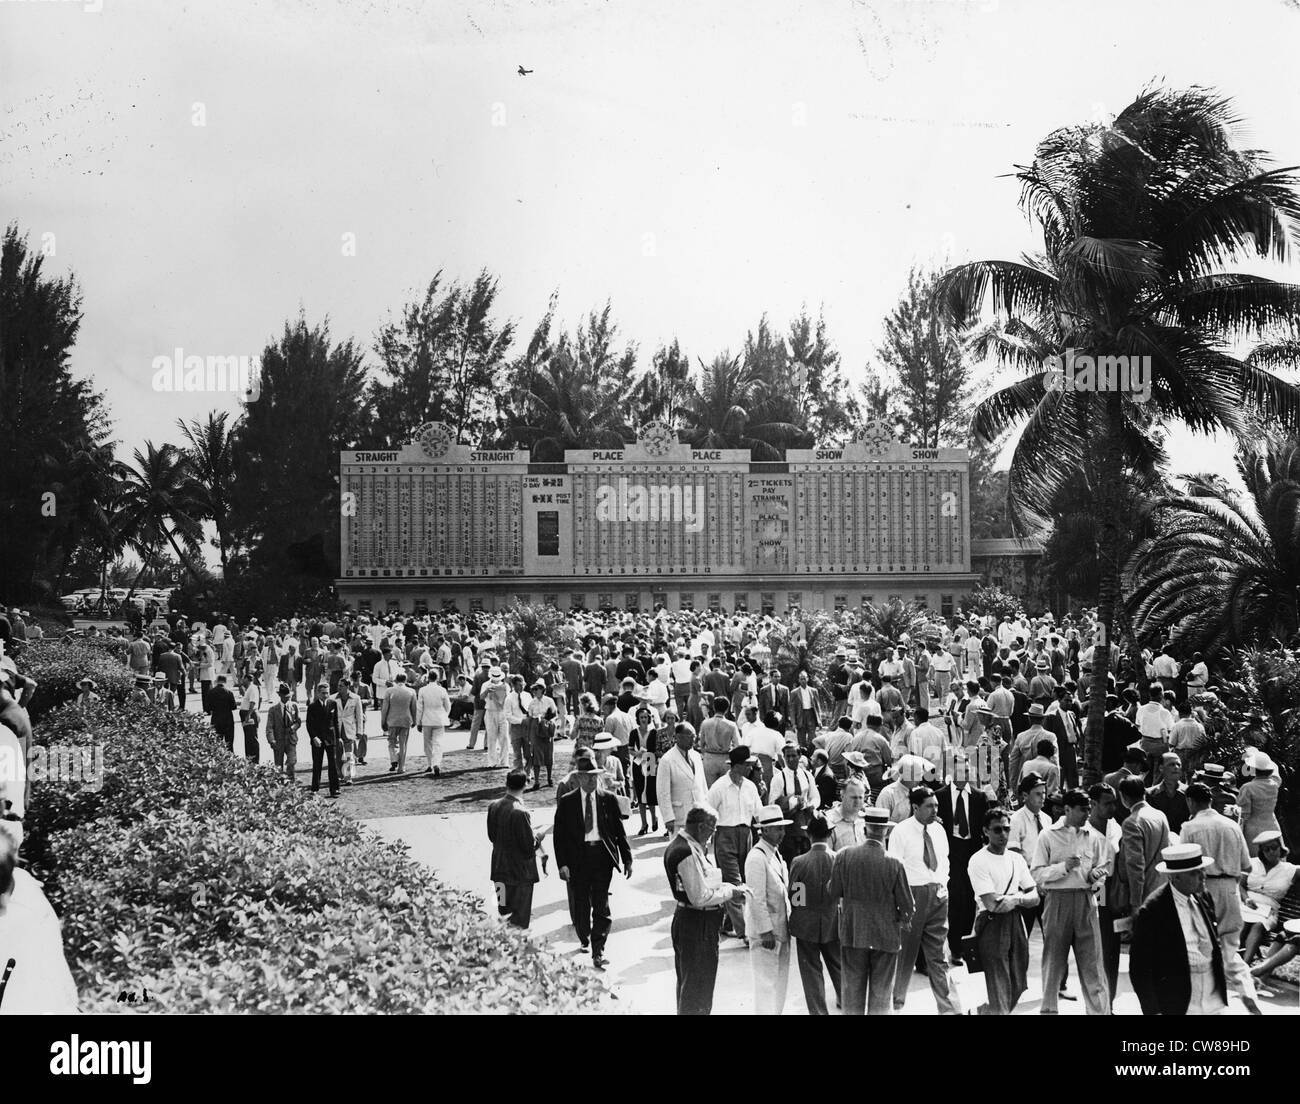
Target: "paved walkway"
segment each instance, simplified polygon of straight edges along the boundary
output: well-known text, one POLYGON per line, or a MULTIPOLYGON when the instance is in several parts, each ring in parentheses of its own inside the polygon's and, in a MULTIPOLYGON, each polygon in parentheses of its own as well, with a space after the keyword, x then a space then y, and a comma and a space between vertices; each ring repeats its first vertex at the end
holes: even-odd
MULTIPOLYGON (((610 964, 605 975, 625 1012, 672 1013, 675 1008, 675 980, 670 930, 673 905, 667 891, 662 858, 667 845, 661 834, 630 839, 635 861, 630 882, 616 876, 611 895, 613 926, 606 951, 610 964)), ((365 822, 383 836, 408 843, 413 858, 430 866, 448 883, 493 901, 492 883, 487 878, 490 856, 484 815, 477 813, 384 818, 365 822)), ((532 929, 534 936, 561 954, 577 954, 578 945, 569 922, 565 891, 551 861, 551 872, 535 889, 532 929)), ((749 958, 741 940, 723 940, 714 1007, 716 1013, 751 1013, 754 1005, 749 958)), ((1038 1013, 1041 994, 1039 983, 1041 941, 1036 932, 1032 940, 1029 986, 1016 1014, 1038 1013)), ((973 1009, 986 999, 982 975, 970 975, 960 966, 952 974, 964 1008, 973 1009)), ((903 1014, 934 1015, 937 1009, 926 978, 915 976, 903 1014)), ((1122 959, 1116 1013, 1140 1016, 1139 1004, 1126 979, 1126 960, 1122 959)), ((796 963, 792 962, 790 986, 785 1010, 788 1015, 807 1013, 796 963)), ((1294 994, 1262 1002, 1267 1013, 1298 1011, 1294 994)), ((550 826, 555 809, 540 805, 533 810, 535 827, 550 826)), ((1061 1014, 1085 1014, 1081 1000, 1060 1002, 1061 1014)), ((1244 1008, 1234 1000, 1230 1012, 1245 1014, 1244 1008)), ((634 833, 640 826, 636 817, 626 823, 634 833)), ((1076 977, 1070 989, 1078 994, 1076 977)))

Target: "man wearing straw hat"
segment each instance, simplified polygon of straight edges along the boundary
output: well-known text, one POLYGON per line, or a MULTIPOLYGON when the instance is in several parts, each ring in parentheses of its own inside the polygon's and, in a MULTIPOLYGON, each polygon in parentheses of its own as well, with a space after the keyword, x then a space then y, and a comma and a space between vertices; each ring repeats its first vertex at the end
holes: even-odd
MULTIPOLYGON (((724 776, 716 780, 708 791, 707 802, 717 812, 718 820, 714 838, 715 860, 727 884, 741 884, 744 880, 745 861, 751 845, 751 826, 763 806, 756 785, 748 778, 752 764, 756 762, 745 745, 732 748, 729 754, 729 770, 724 776)), ((738 901, 734 899, 727 904, 727 919, 723 932, 741 938, 746 936, 745 914, 738 901)))
POLYGON ((749 890, 744 903, 745 922, 754 982, 754 1010, 756 1014, 780 1015, 783 1010, 788 987, 791 945, 788 923, 790 908, 788 893, 788 870, 779 850, 786 828, 793 822, 785 818, 779 806, 769 805, 761 808, 755 820, 761 837, 744 859, 745 883, 749 890))
MULTIPOLYGON (((1216 860, 1204 854, 1199 843, 1182 843, 1164 848, 1156 871, 1169 880, 1149 897, 1134 916, 1129 974, 1145 1015, 1217 1015, 1227 1007, 1227 983, 1212 905, 1204 895, 1205 872, 1216 860)), ((1243 1002, 1252 1014, 1262 1014, 1252 995, 1242 994, 1243 1002)))
POLYGON ((865 841, 836 853, 828 887, 831 898, 841 900, 839 931, 842 978, 842 1010, 844 1015, 889 1015, 903 929, 911 923, 916 908, 903 862, 885 851, 884 842, 891 824, 888 810, 870 807, 864 811, 865 841))

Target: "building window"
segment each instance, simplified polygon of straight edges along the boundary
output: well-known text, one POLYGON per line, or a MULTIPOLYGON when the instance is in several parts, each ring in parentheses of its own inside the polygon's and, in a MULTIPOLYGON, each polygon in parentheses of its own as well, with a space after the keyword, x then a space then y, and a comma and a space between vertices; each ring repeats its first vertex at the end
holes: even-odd
POLYGON ((734 602, 733 604, 734 612, 738 613, 747 612, 748 606, 748 595, 744 592, 736 592, 734 595, 734 602))
POLYGON ((423 598, 417 598, 414 602, 414 613, 417 615, 423 615, 428 613, 428 600, 423 598))
POLYGON ((686 611, 693 611, 694 607, 694 594, 682 592, 679 596, 679 609, 686 611))
POLYGON ((1004 577, 1001 575, 994 575, 991 580, 993 587, 1002 588, 1004 584, 1004 577))
POLYGON ((530 595, 526 593, 522 593, 522 594, 515 595, 520 603, 526 605, 530 603, 530 595))
POLYGON ((707 595, 708 605, 708 609, 713 612, 718 612, 721 608, 721 597, 720 593, 710 593, 707 595))
POLYGON ((835 595, 833 601, 834 608, 835 612, 843 612, 847 607, 847 595, 835 595))
POLYGON ((598 594, 598 607, 603 610, 609 610, 613 609, 612 594, 608 593, 598 594))
POLYGON ((358 603, 359 612, 369 613, 372 609, 372 601, 369 599, 361 599, 358 603))
POLYGON ((896 594, 892 594, 888 596, 890 602, 901 602, 901 595, 896 594))
POLYGON ((863 607, 874 605, 875 601, 875 595, 870 593, 864 593, 861 598, 861 604, 863 607))
POLYGON ((445 598, 441 600, 441 608, 444 613, 450 613, 455 611, 456 607, 455 599, 445 598))
POLYGON ((656 608, 667 608, 667 592, 652 592, 652 607, 656 608))
POLYGON ((955 610, 955 604, 954 595, 950 594, 940 594, 941 610, 941 615, 946 618, 954 616, 955 610))
POLYGON ((471 598, 469 602, 470 611, 476 613, 483 612, 483 600, 480 598, 471 598))
POLYGON ((386 603, 387 612, 392 613, 400 613, 400 601, 395 599, 388 599, 386 603))
POLYGON ((547 594, 543 596, 544 604, 552 608, 556 607, 558 603, 558 594, 547 594))
POLYGON ((761 615, 768 616, 775 614, 775 596, 774 592, 762 592, 760 595, 760 605, 761 615))
POLYGON ((928 596, 924 594, 916 594, 914 597, 914 602, 918 607, 923 609, 928 608, 928 596))
POLYGON ((559 555, 559 542, 560 532, 558 511, 539 511, 537 515, 537 557, 555 557, 559 555))
POLYGON ((639 610, 639 593, 630 592, 625 594, 625 608, 630 611, 634 612, 639 610))
POLYGON ((799 609, 802 605, 802 592, 788 592, 787 599, 787 605, 789 609, 799 609))
POLYGON ((585 608, 585 595, 574 593, 570 595, 570 608, 576 610, 580 610, 585 608))

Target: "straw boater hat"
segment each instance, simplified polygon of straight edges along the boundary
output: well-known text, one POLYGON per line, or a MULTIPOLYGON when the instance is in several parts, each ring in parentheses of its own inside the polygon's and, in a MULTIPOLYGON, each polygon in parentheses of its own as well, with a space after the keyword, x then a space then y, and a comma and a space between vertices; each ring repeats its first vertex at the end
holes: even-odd
POLYGON ((1045 708, 1040 702, 1036 702, 1029 707, 1028 716, 1033 717, 1043 717, 1045 714, 1045 708))
POLYGON ((867 825, 888 826, 890 823, 890 810, 877 807, 866 807, 861 813, 867 825))
POLYGON ((153 681, 156 683, 166 683, 168 677, 162 672, 158 672, 153 677, 153 681))
POLYGON ((607 733, 601 735, 596 738, 591 746, 593 751, 608 751, 613 750, 618 747, 618 741, 611 735, 607 733))
POLYGON ((1203 854, 1201 846, 1195 843, 1173 845, 1162 850, 1161 855, 1163 861, 1156 864, 1156 872, 1168 875, 1206 869, 1214 864, 1215 860, 1203 854))
POLYGON ((1270 775, 1274 773, 1275 769, 1275 765, 1272 759, 1266 754, 1262 752, 1258 752, 1254 759, 1254 769, 1257 777, 1270 775))
POLYGON ((489 669, 489 683, 498 685, 504 682, 504 671, 499 667, 494 666, 489 669))
POLYGON ((1223 765, 1215 763, 1205 763, 1196 774, 1196 779, 1210 783, 1230 780, 1232 776, 1223 765))
POLYGON ((783 817, 782 810, 776 805, 768 805, 761 809, 756 821, 756 825, 760 830, 767 827, 791 825, 793 821, 783 817))

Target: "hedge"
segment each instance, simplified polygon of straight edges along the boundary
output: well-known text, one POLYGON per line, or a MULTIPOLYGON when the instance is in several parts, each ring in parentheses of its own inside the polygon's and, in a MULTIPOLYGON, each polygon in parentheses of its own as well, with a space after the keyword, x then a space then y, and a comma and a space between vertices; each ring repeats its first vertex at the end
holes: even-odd
POLYGON ((79 692, 77 683, 88 676, 96 683, 96 692, 103 701, 125 703, 134 685, 133 677, 123 661, 112 654, 105 645, 82 642, 46 641, 32 642, 24 649, 17 662, 21 672, 37 681, 37 690, 28 708, 33 723, 57 707, 76 698, 79 692))
POLYGON ((483 913, 478 897, 446 887, 428 870, 406 858, 406 846, 382 841, 336 808, 225 751, 201 717, 106 701, 84 711, 64 706, 37 727, 37 743, 105 746, 102 788, 50 781, 34 788, 25 854, 63 921, 65 947, 86 1011, 383 1013, 544 1012, 596 1011, 609 995, 598 976, 554 955, 483 913), (119 1005, 119 992, 149 990, 148 1005, 119 1005))

